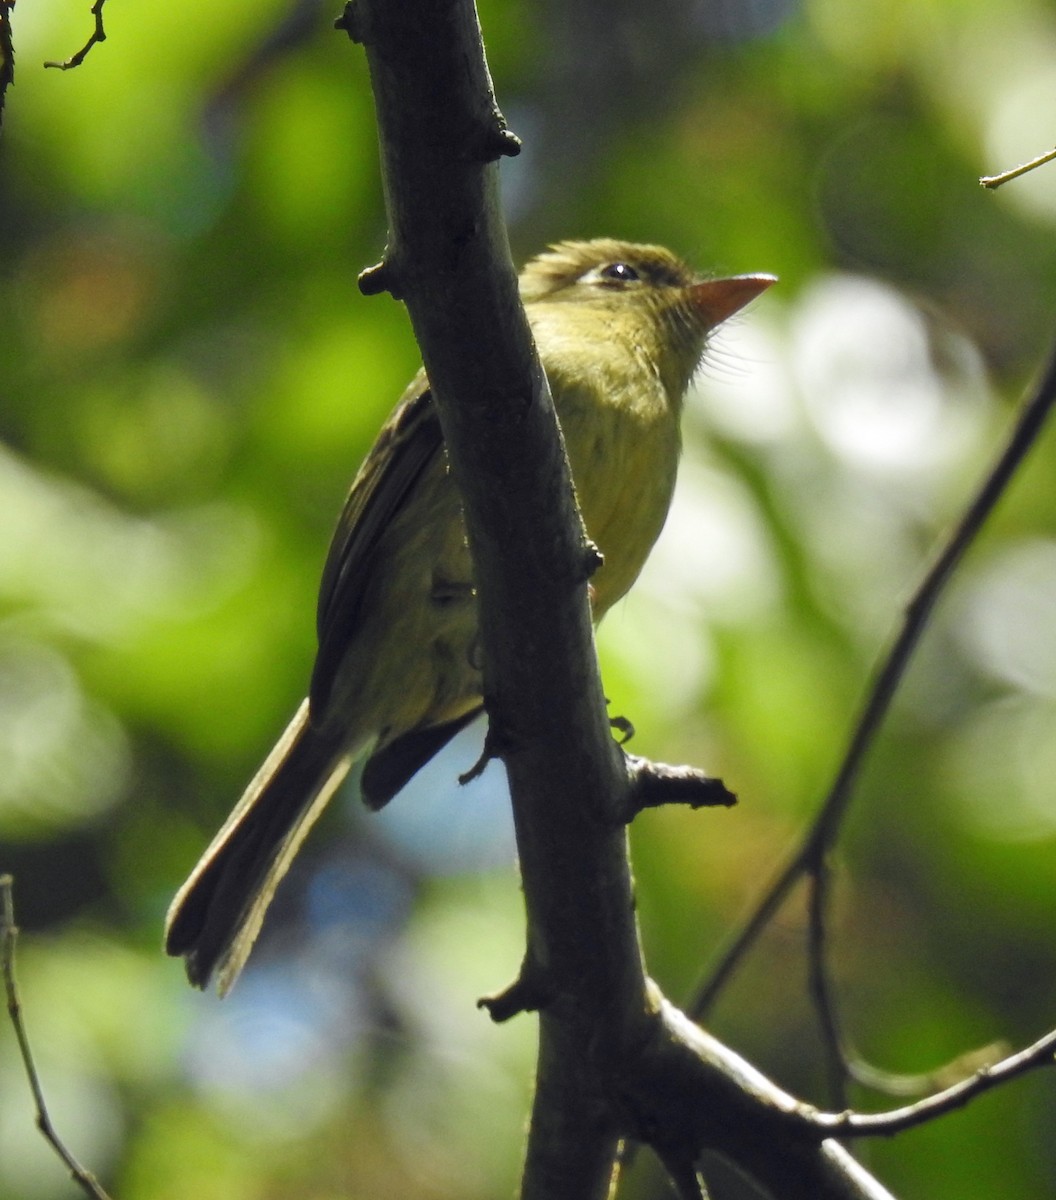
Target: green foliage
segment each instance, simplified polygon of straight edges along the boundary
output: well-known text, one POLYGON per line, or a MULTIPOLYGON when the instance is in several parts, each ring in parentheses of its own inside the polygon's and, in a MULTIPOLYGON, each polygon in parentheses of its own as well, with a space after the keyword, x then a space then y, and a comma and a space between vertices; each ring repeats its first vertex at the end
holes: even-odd
MULTIPOLYGON (((496 1196, 514 1187, 531 1063, 531 1021, 496 1031, 472 1005, 515 973, 523 934, 499 769, 458 795, 452 781, 477 753, 467 740, 378 820, 347 804, 318 834, 285 891, 252 969, 226 1005, 190 994, 158 948, 165 904, 303 692, 313 652, 315 591, 332 523, 360 458, 418 362, 401 307, 357 294, 355 273, 380 255, 386 234, 363 55, 312 4, 108 5, 108 40, 65 75, 37 67, 76 50, 91 26, 87 6, 67 0, 17 9, 18 84, 9 93, 0 160, 0 867, 17 875, 26 1012, 61 1132, 120 1200, 496 1196)), ((783 282, 717 343, 686 414, 686 461, 672 522, 636 590, 599 633, 608 695, 637 728, 634 750, 720 772, 742 799, 734 812, 646 814, 632 834, 646 946, 658 982, 679 999, 791 845, 827 785, 871 669, 933 549, 989 460, 1047 343, 1056 293, 1054 167, 991 195, 974 182, 1050 146, 1056 18, 1041 0, 690 5, 606 7, 583 1, 542 6, 488 3, 481 10, 500 102, 526 150, 503 168, 517 253, 563 237, 607 235, 663 242, 707 268, 775 271, 783 282)), ((1056 688, 1054 435, 1037 449, 943 604, 862 783, 843 845, 833 953, 851 1030, 878 1065, 915 1073, 1000 1037, 1020 1044, 1053 1023, 1056 688)), ((1039 1076, 949 1121, 875 1149, 879 1174, 904 1195, 1033 1197, 1051 1192, 1053 1080, 1039 1076)), ((791 903, 715 1014, 714 1030, 806 1099, 827 1103, 802 976, 802 908, 791 903)), ((55 1200, 73 1189, 38 1137, 7 1030, 0 1037, 0 1195, 55 1200)))

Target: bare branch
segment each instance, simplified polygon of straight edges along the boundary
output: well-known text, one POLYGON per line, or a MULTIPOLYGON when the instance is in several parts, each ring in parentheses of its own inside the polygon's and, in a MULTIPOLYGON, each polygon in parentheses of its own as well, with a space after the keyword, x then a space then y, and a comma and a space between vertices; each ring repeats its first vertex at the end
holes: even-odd
POLYGON ((835 1137, 889 1136, 920 1125, 963 1107, 978 1096, 1013 1079, 1040 1068, 1053 1066, 1056 1049, 1056 1031, 1052 1031, 1022 1051, 990 1066, 982 1067, 970 1077, 942 1091, 903 1108, 876 1114, 843 1113, 818 1115, 817 1121, 835 1137))
POLYGON ((705 807, 733 807, 737 802, 737 796, 728 790, 722 781, 690 766, 677 766, 654 762, 637 756, 627 755, 626 760, 630 787, 628 798, 630 807, 624 818, 627 822, 644 809, 673 804, 682 804, 694 809, 705 807))
POLYGON ((660 998, 652 1037, 629 1062, 615 1063, 609 1090, 629 1111, 655 1123, 655 1129, 629 1129, 630 1137, 696 1152, 712 1150, 746 1172, 771 1194, 784 1200, 891 1200, 890 1194, 829 1137, 832 1130, 841 1128, 842 1114, 822 1114, 777 1087, 751 1065, 660 998))
POLYGON ((574 989, 575 1037, 549 1007, 542 1014, 539 1072, 522 1188, 525 1199, 607 1196, 619 1134, 605 1114, 585 1059, 592 1024, 642 1021, 645 991, 623 827, 610 815, 627 787, 622 755, 611 738, 595 656, 586 584, 590 558, 548 389, 524 316, 500 211, 495 157, 514 148, 491 91, 475 11, 467 0, 442 5, 361 0, 346 8, 340 26, 366 48, 377 110, 390 235, 381 273, 370 272, 367 290, 389 289, 405 299, 437 403, 453 474, 461 490, 475 572, 489 719, 504 750, 514 808, 528 920, 528 973, 550 996, 574 989))
POLYGON ((992 190, 1041 166, 1056 159, 1056 148, 1025 163, 994 176, 986 176, 980 177, 979 182, 982 187, 992 190))
POLYGON ((998 1062, 1010 1050, 1005 1042, 996 1042, 967 1052, 929 1072, 910 1074, 888 1072, 863 1059, 855 1049, 844 1028, 831 975, 827 965, 827 921, 832 871, 827 861, 823 861, 812 878, 808 934, 808 984, 820 1025, 827 1058, 827 1067, 832 1101, 839 1109, 848 1107, 847 1084, 853 1082, 890 1096, 921 1096, 947 1088, 998 1062))
POLYGON ((90 11, 94 19, 94 28, 90 36, 82 48, 70 57, 61 61, 47 61, 43 64, 45 68, 53 68, 65 71, 80 66, 93 46, 106 40, 106 35, 104 24, 103 10, 106 0, 95 0, 90 11))
POLYGON ((510 783, 527 915, 527 948, 521 980, 489 1006, 498 1017, 542 1000, 539 1063, 521 1192, 522 1200, 604 1200, 610 1192, 618 1144, 627 1135, 694 1161, 698 1149, 714 1149, 787 1200, 889 1200, 888 1193, 811 1121, 811 1112, 665 1004, 644 974, 623 818, 630 810, 628 761, 613 740, 595 657, 587 586, 591 560, 545 378, 534 355, 500 218, 495 156, 512 146, 490 88, 475 12, 469 0, 358 1, 346 9, 339 26, 366 48, 377 111, 390 235, 382 269, 367 276, 368 291, 391 290, 406 301, 440 415, 453 476, 461 491, 477 588, 486 706, 510 783), (680 1074, 690 1087, 688 1112, 680 1102, 680 1074), (706 1064, 696 1051, 705 1044, 713 1049, 706 1064))
POLYGON ((829 889, 831 882, 831 866, 824 855, 812 866, 812 884, 809 897, 808 946, 808 986, 821 1028, 830 1092, 830 1101, 840 1108, 848 1107, 847 1084, 850 1073, 849 1054, 834 988, 827 965, 827 920, 829 909, 829 889))
POLYGON ((979 1070, 997 1065, 1011 1051, 1006 1041, 1000 1040, 972 1049, 930 1071, 910 1074, 885 1071, 859 1057, 850 1046, 844 1046, 844 1052, 848 1073, 855 1082, 889 1096, 923 1096, 929 1093, 942 1091, 976 1074, 979 1070))
POLYGON ((630 1108, 635 1109, 654 1084, 663 1088, 661 1103, 649 1107, 651 1119, 660 1121, 669 1145, 701 1151, 708 1148, 729 1155, 729 1144, 716 1135, 716 1127, 737 1128, 736 1139, 751 1147, 752 1175, 764 1184, 783 1178, 793 1158, 798 1160, 797 1181, 790 1188, 774 1187, 775 1196, 810 1196, 861 1196, 886 1195, 881 1187, 866 1176, 829 1178, 824 1153, 829 1138, 889 1136, 935 1119, 964 1106, 982 1094, 1031 1071, 1056 1064, 1056 1030, 1048 1033, 1026 1049, 975 1071, 972 1076, 911 1105, 883 1113, 823 1112, 794 1099, 663 1000, 659 1001, 660 1029, 649 1045, 642 1048, 640 1058, 615 1077, 613 1088, 630 1108))
POLYGON ((2 125, 7 89, 14 83, 14 48, 11 18, 15 0, 0 0, 0 127, 2 125))
POLYGON ((478 999, 477 1007, 486 1011, 494 1022, 501 1023, 522 1013, 539 1011, 554 999, 552 992, 547 989, 545 978, 537 978, 533 961, 526 957, 517 979, 499 993, 478 999))
POLYGON ((832 786, 803 841, 778 874, 740 930, 720 956, 688 1007, 698 1020, 710 1008, 743 957, 796 884, 804 875, 818 876, 825 856, 835 841, 851 800, 854 784, 938 600, 964 556, 1037 439, 1056 400, 1056 348, 1038 385, 1026 401, 1005 445, 906 608, 902 627, 875 677, 832 786))
POLYGON ((55 1130, 50 1117, 24 1023, 15 974, 15 949, 18 931, 15 921, 12 876, 0 874, 0 971, 3 977, 9 1017, 15 1033, 20 1053, 35 1105, 37 1126, 69 1170, 71 1177, 91 1200, 111 1200, 91 1172, 84 1168, 66 1147, 55 1130))
POLYGON ((1008 1051, 1007 1044, 999 1042, 971 1050, 930 1072, 906 1074, 885 1071, 866 1061, 857 1053, 845 1030, 827 960, 827 925, 832 869, 828 861, 823 859, 812 876, 813 885, 810 891, 808 935, 808 985, 820 1025, 826 1054, 830 1090, 834 1103, 841 1108, 848 1108, 847 1083, 853 1082, 891 1096, 920 1096, 948 1088, 986 1068, 994 1066, 1008 1051))

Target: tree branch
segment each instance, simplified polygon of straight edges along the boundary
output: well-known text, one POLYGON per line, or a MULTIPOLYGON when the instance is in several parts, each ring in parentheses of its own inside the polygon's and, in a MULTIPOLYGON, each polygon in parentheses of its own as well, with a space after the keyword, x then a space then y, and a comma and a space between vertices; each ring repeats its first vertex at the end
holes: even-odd
POLYGON ((982 187, 993 190, 1040 167, 1056 159, 1056 148, 1035 157, 1031 160, 993 176, 986 176, 980 177, 979 182, 982 187))
POLYGON ((492 95, 475 13, 469 0, 359 1, 347 7, 338 25, 366 49, 377 109, 390 237, 384 260, 361 281, 365 291, 389 290, 406 302, 437 403, 453 474, 461 490, 477 586, 486 701, 495 749, 503 757, 509 778, 527 914, 527 951, 521 981, 491 1005, 508 1015, 526 998, 541 1003, 538 1076, 521 1191, 525 1200, 602 1200, 609 1192, 619 1138, 628 1134, 658 1146, 669 1161, 692 1162, 705 1146, 727 1156, 782 1196, 830 1200, 886 1196, 835 1143, 823 1143, 797 1105, 729 1052, 716 1050, 695 1102, 699 1138, 686 1140, 671 1111, 666 1067, 677 1068, 704 1036, 684 1019, 676 1023, 647 981, 638 940, 624 820, 634 809, 627 759, 613 741, 597 667, 586 584, 596 559, 578 514, 556 418, 519 299, 498 200, 496 157, 515 148, 492 95), (780 1174, 795 1167, 801 1183, 780 1174))
POLYGON ((630 785, 629 799, 631 807, 624 819, 629 822, 638 813, 646 809, 672 804, 682 804, 694 809, 705 807, 733 807, 737 802, 737 797, 725 787, 722 781, 689 766, 676 766, 652 761, 627 754, 627 768, 630 785))
POLYGON ((0 129, 2 127, 7 91, 14 81, 14 49, 11 19, 15 0, 0 0, 0 129))
POLYGON ((51 1120, 23 1018, 15 972, 15 949, 18 931, 15 921, 12 876, 5 874, 0 876, 0 973, 3 979, 8 1011, 35 1106, 37 1127, 67 1168, 71 1177, 91 1200, 111 1200, 108 1195, 91 1172, 84 1168, 60 1138, 51 1120))
POLYGON ((94 21, 94 28, 88 39, 81 49, 66 59, 61 61, 48 60, 43 64, 45 68, 52 68, 64 71, 79 67, 87 55, 96 44, 104 42, 107 36, 104 25, 103 8, 107 0, 95 0, 90 11, 94 21))
POLYGON ((695 1159, 703 1149, 715 1150, 780 1200, 891 1200, 891 1194, 858 1165, 829 1135, 835 1130, 845 1132, 840 1125, 843 1114, 822 1114, 780 1089, 743 1059, 688 1019, 682 1012, 662 999, 658 1001, 653 1036, 635 1057, 612 1065, 611 1091, 632 1117, 632 1135, 657 1147, 662 1159, 692 1150, 695 1159))
POLYGON ((838 1137, 891 1136, 906 1129, 918 1126, 947 1113, 963 1107, 978 1096, 996 1087, 1037 1069, 1055 1066, 1056 1030, 1047 1034, 1019 1053, 1009 1056, 994 1064, 979 1068, 970 1078, 964 1079, 942 1091, 903 1108, 875 1114, 844 1113, 819 1115, 818 1121, 838 1137))
POLYGON ((701 1019, 710 1008, 742 959, 799 879, 808 874, 816 881, 825 870, 824 858, 835 841, 851 801, 853 787, 938 600, 964 556, 989 517, 1042 430, 1056 400, 1056 346, 1037 386, 1025 401, 1003 449, 908 604, 900 630, 880 668, 869 691, 833 783, 803 841, 778 874, 740 930, 714 965, 688 1007, 694 1018, 701 1019))
POLYGON ((383 265, 365 278, 368 291, 386 287, 405 299, 437 402, 453 473, 461 489, 476 576, 487 707, 509 775, 528 918, 527 964, 554 1000, 542 1017, 538 1085, 523 1182, 524 1197, 606 1195, 618 1136, 597 1117, 603 1109, 583 1061, 583 1030, 608 1007, 632 1024, 644 1013, 645 976, 638 948, 623 828, 605 813, 621 811, 626 782, 622 755, 612 741, 594 655, 586 581, 594 559, 579 518, 552 403, 520 302, 498 199, 496 153, 514 147, 492 95, 474 10, 470 2, 395 5, 366 0, 345 11, 341 26, 365 45, 377 108, 390 238, 383 265), (574 1012, 576 1037, 564 1021, 574 1012))

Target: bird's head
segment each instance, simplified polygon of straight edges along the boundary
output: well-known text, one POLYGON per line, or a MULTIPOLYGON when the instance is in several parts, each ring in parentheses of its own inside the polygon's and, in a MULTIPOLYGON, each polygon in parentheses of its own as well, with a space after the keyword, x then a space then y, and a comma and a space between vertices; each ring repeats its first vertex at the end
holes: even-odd
POLYGON ((637 244, 614 239, 560 242, 526 264, 519 281, 522 298, 528 305, 569 306, 567 325, 572 336, 617 338, 631 342, 654 362, 673 390, 681 393, 697 368, 708 334, 776 281, 773 275, 755 274, 712 279, 699 276, 670 251, 660 246, 637 244))

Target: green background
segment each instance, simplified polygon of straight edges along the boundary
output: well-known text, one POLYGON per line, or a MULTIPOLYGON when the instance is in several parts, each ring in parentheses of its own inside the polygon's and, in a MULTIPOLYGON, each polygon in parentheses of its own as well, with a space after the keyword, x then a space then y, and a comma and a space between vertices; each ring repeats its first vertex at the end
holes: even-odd
MULTIPOLYGON (((513 977, 524 936, 500 767, 463 793, 452 782, 477 756, 470 735, 377 820, 346 796, 302 855, 244 980, 225 1003, 192 993, 158 947, 167 902, 301 696, 312 662, 315 589, 333 522, 358 462, 418 361, 401 307, 357 294, 355 275, 385 247, 372 107, 362 52, 329 26, 337 11, 310 3, 112 4, 107 38, 74 73, 45 72, 39 64, 72 53, 91 29, 87 3, 37 0, 14 11, 18 69, 0 142, 0 868, 16 874, 23 1004, 59 1130, 120 1200, 503 1196, 515 1189, 532 1064, 533 1020, 495 1029, 473 1002, 513 977)), ((607 695, 636 725, 635 751, 719 772, 742 799, 734 811, 648 813, 633 829, 635 871, 649 967, 671 997, 683 998, 796 839, 827 787, 870 673, 934 549, 988 465, 1048 347, 1056 304, 1056 166, 989 194, 976 179, 1048 149, 1056 136, 1056 10, 1041 0, 669 0, 659 4, 488 1, 481 15, 500 104, 526 149, 501 169, 517 259, 560 237, 609 235, 665 243, 708 270, 776 272, 782 282, 718 338, 685 413, 686 456, 674 513, 645 576, 599 631, 607 695)), ((1045 434, 945 598, 864 775, 839 852, 833 952, 849 1027, 876 1065, 916 1073, 1002 1037, 1018 1047, 1056 1023, 1056 487, 1056 435, 1045 434)), ((862 1151, 899 1196, 1032 1198, 1056 1193, 1053 1079, 1039 1073, 931 1126, 862 1151)), ((723 998, 710 1026, 785 1087, 828 1103, 804 977, 804 906, 795 898, 723 998)), ((0 1033, 0 1196, 44 1200, 76 1194, 38 1135, 6 1024, 0 1033)), ((643 1163, 625 1195, 661 1195, 643 1163)), ((716 1198, 748 1194, 720 1179, 716 1198)), ((896 1103, 861 1093, 863 1108, 896 1103)))

